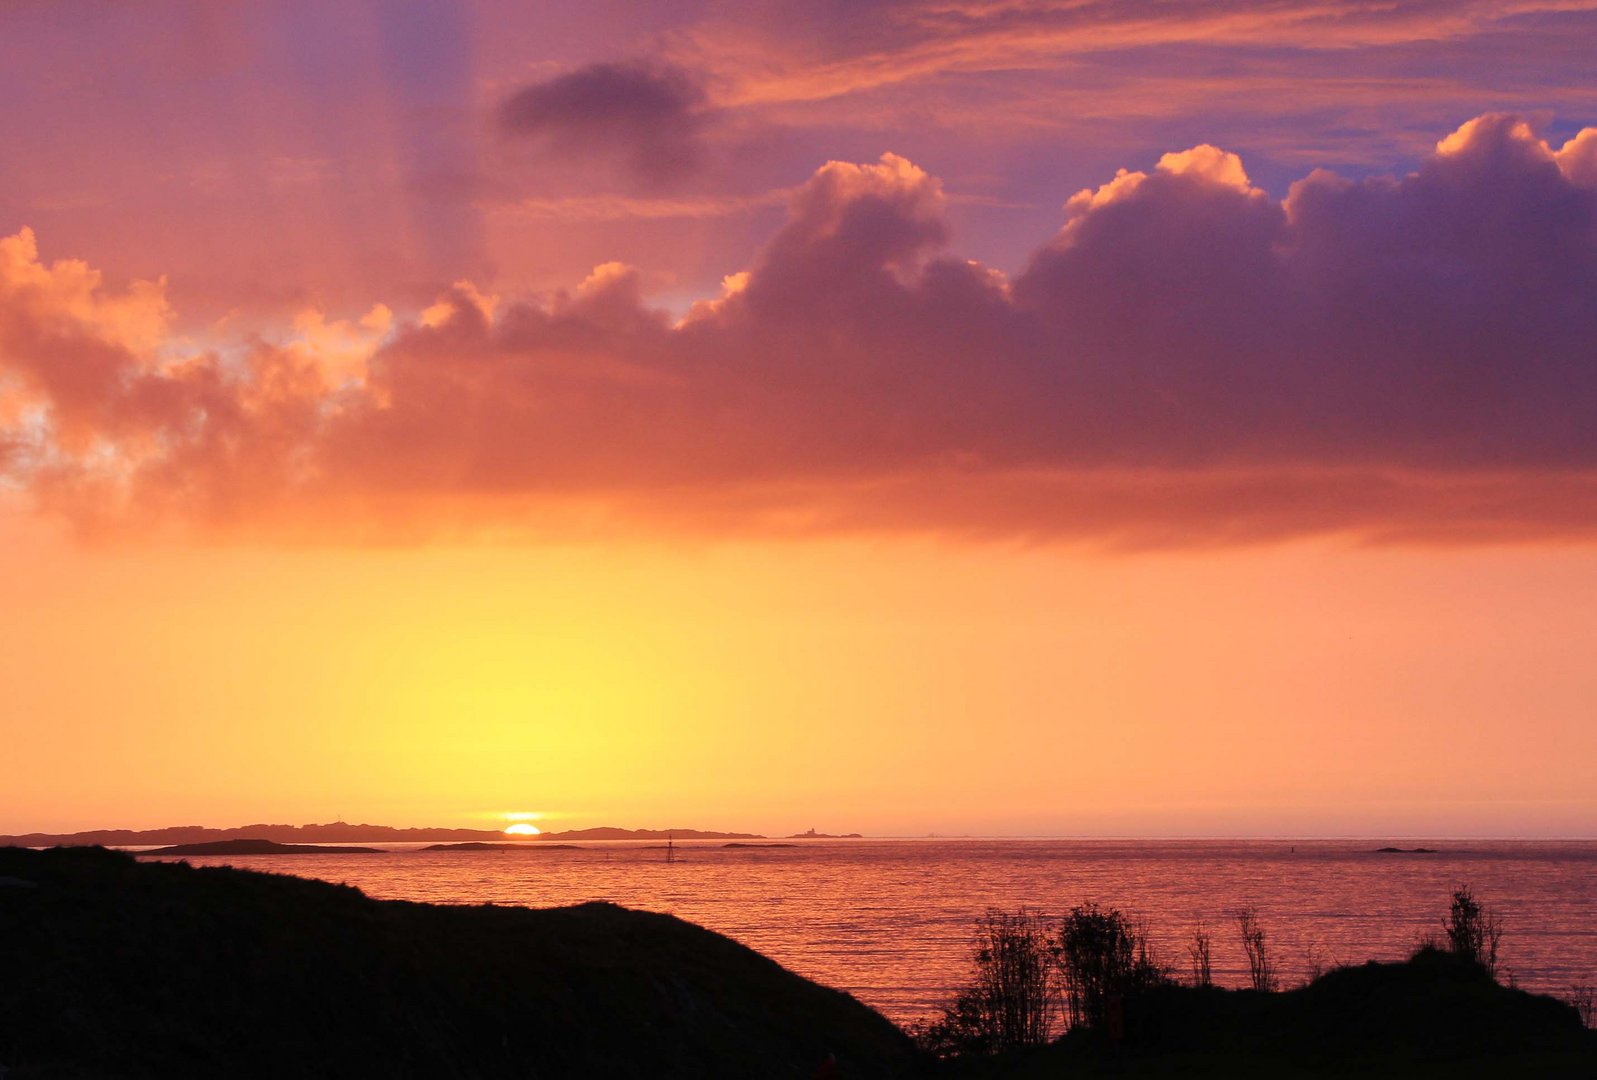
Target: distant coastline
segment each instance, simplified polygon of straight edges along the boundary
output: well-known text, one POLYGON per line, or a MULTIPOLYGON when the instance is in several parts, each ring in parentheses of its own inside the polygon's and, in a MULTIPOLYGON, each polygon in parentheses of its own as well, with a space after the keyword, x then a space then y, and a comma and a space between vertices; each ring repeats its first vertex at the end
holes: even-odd
POLYGON ((141 852, 142 856, 217 856, 240 855, 279 855, 378 854, 380 849, 368 847, 304 844, 286 844, 273 841, 250 838, 174 845, 141 852))
POLYGON ((227 828, 190 825, 141 830, 127 829, 106 829, 61 833, 39 832, 0 836, 0 846, 30 847, 75 846, 133 847, 154 846, 183 846, 245 840, 290 844, 410 843, 485 843, 521 845, 557 842, 612 840, 764 840, 763 834, 686 828, 666 829, 630 829, 610 826, 547 832, 523 838, 508 836, 499 829, 431 828, 399 828, 377 824, 339 822, 300 825, 259 823, 227 828))

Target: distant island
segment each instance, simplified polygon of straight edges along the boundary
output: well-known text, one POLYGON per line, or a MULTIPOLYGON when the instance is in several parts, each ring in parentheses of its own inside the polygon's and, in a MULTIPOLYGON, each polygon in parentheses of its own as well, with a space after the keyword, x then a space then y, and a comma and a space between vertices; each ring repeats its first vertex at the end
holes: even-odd
POLYGON ((1436 849, 1421 847, 1406 849, 1390 846, 1378 848, 1374 853, 1383 854, 1434 854, 1438 853, 1436 849))
POLYGON ((536 842, 545 842, 551 840, 719 840, 751 840, 766 839, 764 835, 751 833, 708 831, 693 829, 630 829, 611 827, 590 828, 557 832, 545 832, 532 839, 536 842))
POLYGON ((142 852, 141 856, 273 855, 378 854, 380 849, 367 847, 323 845, 285 844, 258 838, 242 838, 230 840, 175 845, 142 852))
POLYGON ((0 846, 34 847, 77 846, 131 847, 206 844, 232 840, 270 841, 282 844, 414 843, 479 842, 522 844, 582 840, 739 840, 767 839, 761 834, 691 829, 633 829, 602 827, 541 833, 521 839, 510 838, 500 829, 430 828, 398 828, 376 824, 339 822, 300 825, 256 823, 232 828, 215 828, 196 825, 176 826, 145 830, 107 829, 73 832, 0 835, 0 846))
POLYGON ((508 842, 471 842, 431 844, 419 850, 426 851, 496 851, 519 850, 582 850, 578 845, 563 843, 535 843, 507 841, 508 842))
POLYGON ((196 825, 176 826, 145 830, 108 829, 63 833, 33 833, 0 837, 0 846, 39 847, 62 846, 97 846, 120 847, 154 845, 186 845, 231 840, 268 840, 280 843, 346 843, 381 842, 385 843, 506 840, 501 830, 442 828, 399 828, 370 824, 338 822, 300 825, 255 823, 232 828, 215 828, 196 825))
POLYGON ((806 832, 791 834, 788 839, 858 839, 863 838, 861 833, 836 834, 818 833, 813 827, 806 832))

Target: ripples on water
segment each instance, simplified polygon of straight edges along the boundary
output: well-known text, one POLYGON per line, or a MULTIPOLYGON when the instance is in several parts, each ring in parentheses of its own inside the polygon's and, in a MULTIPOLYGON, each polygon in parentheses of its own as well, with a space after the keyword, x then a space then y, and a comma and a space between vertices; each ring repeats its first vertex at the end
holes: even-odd
POLYGON ((1242 985, 1247 971, 1231 913, 1241 905, 1256 906, 1287 987, 1318 965, 1403 958, 1423 933, 1441 929, 1453 888, 1465 884, 1505 919, 1502 962, 1522 987, 1566 997, 1573 983, 1597 983, 1597 842, 1403 842, 1441 849, 1434 855, 1374 854, 1372 842, 1263 842, 872 840, 802 842, 792 847, 726 847, 717 842, 679 843, 672 863, 660 846, 618 842, 564 849, 530 843, 527 850, 428 853, 411 844, 374 855, 190 858, 195 865, 232 865, 346 882, 380 899, 558 906, 598 900, 673 914, 739 940, 811 979, 848 991, 900 1023, 931 1015, 968 976, 974 923, 986 909, 1026 907, 1054 916, 1085 900, 1115 906, 1145 921, 1164 962, 1184 970, 1186 940, 1201 917, 1214 937, 1214 978, 1223 985, 1242 985))

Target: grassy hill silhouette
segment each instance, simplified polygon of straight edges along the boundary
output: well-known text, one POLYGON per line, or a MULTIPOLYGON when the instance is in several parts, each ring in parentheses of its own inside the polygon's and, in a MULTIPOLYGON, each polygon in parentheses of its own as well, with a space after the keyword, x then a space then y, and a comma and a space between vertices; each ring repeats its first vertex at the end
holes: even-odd
POLYGON ((546 910, 500 907, 447 907, 370 899, 354 888, 274 874, 149 861, 97 848, 0 849, 0 1061, 15 1077, 191 1076, 668 1077, 745 1076, 809 1078, 833 1054, 848 1077, 899 1073, 911 1057, 908 1039, 887 1020, 847 995, 804 980, 743 945, 672 917, 601 904, 546 910))

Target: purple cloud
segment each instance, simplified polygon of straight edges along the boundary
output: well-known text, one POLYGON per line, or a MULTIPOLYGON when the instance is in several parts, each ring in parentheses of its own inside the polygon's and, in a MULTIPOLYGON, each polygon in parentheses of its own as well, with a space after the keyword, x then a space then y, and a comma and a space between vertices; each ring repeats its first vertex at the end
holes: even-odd
POLYGON ((598 63, 519 90, 501 104, 497 118, 504 132, 541 141, 552 152, 586 158, 619 158, 638 178, 652 185, 679 179, 699 166, 704 156, 703 137, 710 118, 705 91, 692 76, 680 68, 642 63, 598 63))
POLYGON ((0 345, 44 427, 19 425, 51 467, 24 478, 61 507, 105 507, 110 483, 124 505, 204 518, 203 507, 222 507, 242 520, 313 520, 327 509, 439 521, 546 528, 643 518, 710 531, 877 529, 1091 538, 1120 543, 1228 543, 1339 531, 1368 538, 1495 539, 1597 535, 1597 303, 1597 204, 1591 128, 1556 151, 1516 117, 1488 115, 1462 126, 1413 175, 1352 181, 1317 170, 1278 201, 1252 185, 1237 157, 1202 144, 1069 198, 1062 227, 1014 279, 947 254, 946 200, 938 180, 894 154, 866 166, 830 162, 794 195, 789 221, 748 268, 680 321, 646 305, 636 271, 607 264, 575 290, 536 302, 496 303, 463 286, 368 355, 360 379, 335 384, 303 350, 259 347, 243 375, 205 358, 157 369, 117 339, 125 312, 70 281, 45 287, 37 259, 13 244, 9 293, 0 288, 0 345))

